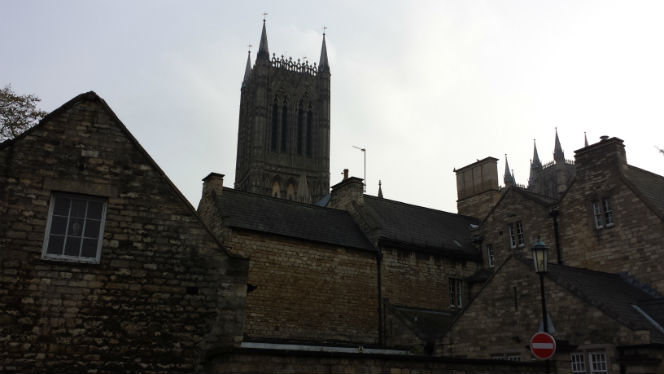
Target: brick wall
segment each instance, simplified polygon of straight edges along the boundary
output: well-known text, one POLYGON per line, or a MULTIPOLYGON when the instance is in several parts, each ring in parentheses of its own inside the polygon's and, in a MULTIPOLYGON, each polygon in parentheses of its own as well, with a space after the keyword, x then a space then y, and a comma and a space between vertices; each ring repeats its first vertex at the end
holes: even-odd
POLYGON ((379 323, 378 314, 377 274, 376 257, 374 253, 247 231, 234 230, 225 242, 234 251, 239 251, 250 256, 249 283, 258 287, 247 296, 247 314, 245 326, 245 337, 250 340, 308 341, 335 343, 377 344, 379 323))
POLYGON ((2 213, 0 240, 0 372, 133 372, 191 372, 200 364, 209 349, 237 344, 241 338, 247 264, 242 258, 229 257, 201 223, 192 209, 104 103, 92 92, 76 98, 47 117, 41 124, 13 142, 0 145, 2 213), (107 198, 107 211, 100 262, 91 264, 42 259, 42 249, 52 191, 87 194, 107 198))

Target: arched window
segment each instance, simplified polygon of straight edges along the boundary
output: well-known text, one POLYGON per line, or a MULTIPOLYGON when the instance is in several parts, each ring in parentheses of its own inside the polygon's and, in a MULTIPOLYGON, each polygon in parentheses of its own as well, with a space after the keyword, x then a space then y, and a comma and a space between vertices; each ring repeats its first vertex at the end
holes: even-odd
POLYGON ((275 97, 273 105, 272 114, 271 137, 271 151, 277 152, 278 140, 278 107, 277 98, 275 97))
POLYGON ((301 156, 303 153, 303 148, 304 126, 304 113, 302 100, 301 99, 298 106, 297 127, 297 153, 301 156))
POLYGON ((306 152, 307 156, 311 156, 313 152, 312 147, 313 149, 313 128, 312 130, 313 122, 313 115, 311 105, 310 103, 307 113, 306 132, 306 152))
POLYGON ((295 200, 295 188, 292 182, 290 182, 287 187, 286 194, 286 198, 289 200, 295 200))
POLYGON ((288 129, 288 112, 287 103, 286 99, 284 99, 282 109, 282 121, 281 144, 281 149, 282 153, 287 151, 288 129))
POLYGON ((275 180, 272 185, 272 196, 278 198, 282 197, 281 196, 281 191, 279 182, 275 180))

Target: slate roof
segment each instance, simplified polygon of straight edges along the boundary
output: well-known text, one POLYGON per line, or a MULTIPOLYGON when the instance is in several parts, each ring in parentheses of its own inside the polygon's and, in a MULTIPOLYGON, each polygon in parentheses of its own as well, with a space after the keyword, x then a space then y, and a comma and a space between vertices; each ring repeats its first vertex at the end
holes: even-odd
MULTIPOLYGON (((546 276, 562 287, 567 289, 587 303, 596 307, 612 318, 634 330, 651 330, 651 343, 664 343, 664 332, 661 327, 664 323, 664 298, 654 298, 647 292, 634 284, 627 281, 618 274, 613 274, 554 264, 549 264, 549 271, 546 276), (638 309, 642 310, 648 317, 641 313, 638 309)), ((532 266, 532 260, 520 258, 528 266, 532 266)))
POLYGON ((243 229, 340 246, 371 251, 375 250, 348 212, 340 210, 322 207, 240 191, 224 187, 223 193, 215 196, 215 201, 219 216, 222 220, 223 224, 229 227, 243 229))
POLYGON ((630 165, 628 165, 624 173, 629 183, 631 183, 644 200, 660 217, 664 218, 664 177, 630 165))
POLYGON ((441 252, 474 258, 480 256, 478 249, 472 244, 470 229, 470 224, 479 225, 480 221, 475 218, 409 204, 387 199, 364 195, 364 206, 376 220, 380 228, 380 240, 393 244, 401 244, 407 247, 416 247, 440 253, 441 252))
POLYGON ((425 341, 435 341, 436 338, 442 337, 449 328, 457 315, 455 312, 432 310, 393 305, 389 304, 385 305, 389 309, 403 321, 417 336, 425 341))

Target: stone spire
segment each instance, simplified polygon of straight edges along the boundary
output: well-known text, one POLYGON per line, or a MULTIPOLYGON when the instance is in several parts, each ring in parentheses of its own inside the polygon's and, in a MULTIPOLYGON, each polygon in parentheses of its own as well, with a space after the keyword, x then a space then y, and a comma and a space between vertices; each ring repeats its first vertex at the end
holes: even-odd
POLYGON ((319 72, 327 72, 329 73, 330 71, 327 54, 325 33, 323 33, 323 39, 322 43, 320 59, 318 67, 319 72))
POLYGON ((531 169, 534 168, 541 168, 542 166, 541 162, 539 158, 536 146, 536 142, 534 138, 534 152, 532 161, 531 165, 531 169))
POLYGON ((555 138, 554 157, 554 161, 557 163, 564 163, 565 160, 564 153, 561 146, 558 135, 557 130, 557 126, 556 128, 555 138))
POLYGON ((588 147, 589 146, 587 138, 587 135, 585 131, 584 134, 584 147, 588 147))
POLYGON ((380 179, 379 181, 378 198, 383 198, 382 186, 382 182, 380 179))
POLYGON ((297 201, 302 203, 311 204, 311 194, 310 194, 306 176, 307 175, 303 174, 300 177, 298 185, 297 194, 297 201))
POLYGON ((257 54, 257 60, 263 59, 265 60, 269 60, 269 51, 267 38, 266 31, 265 19, 263 19, 263 25, 260 42, 259 47, 257 54))
POLYGON ((249 49, 246 65, 245 71, 242 84, 242 87, 246 87, 245 86, 250 76, 252 71, 251 64, 251 58, 250 51, 249 49))
POLYGON ((505 165, 504 182, 506 186, 511 186, 516 184, 514 177, 509 167, 509 166, 506 154, 505 155, 505 165))

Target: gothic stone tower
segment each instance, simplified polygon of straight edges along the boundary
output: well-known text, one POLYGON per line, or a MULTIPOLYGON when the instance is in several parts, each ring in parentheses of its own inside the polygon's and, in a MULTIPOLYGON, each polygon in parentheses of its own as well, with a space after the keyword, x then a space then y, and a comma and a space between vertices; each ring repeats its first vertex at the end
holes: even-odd
POLYGON ((270 57, 264 20, 259 48, 253 69, 249 55, 241 90, 235 186, 238 190, 290 199, 309 203, 317 201, 329 193, 330 125, 330 73, 324 34, 323 38, 319 66, 289 59, 270 57))

